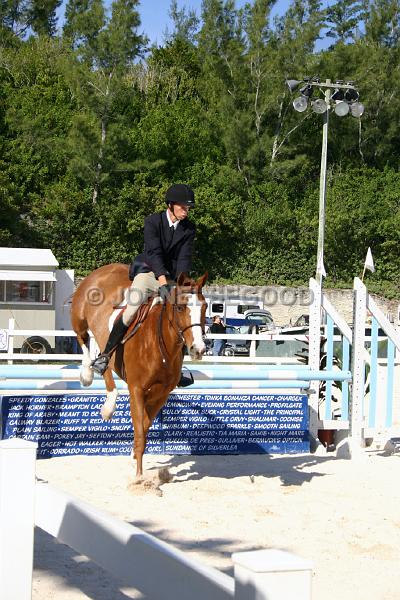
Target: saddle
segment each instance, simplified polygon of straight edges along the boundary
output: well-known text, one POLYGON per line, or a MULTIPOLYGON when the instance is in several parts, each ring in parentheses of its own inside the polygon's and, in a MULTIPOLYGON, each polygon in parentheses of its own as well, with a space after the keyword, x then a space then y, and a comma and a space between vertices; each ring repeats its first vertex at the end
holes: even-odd
MULTIPOLYGON (((129 326, 127 331, 121 343, 125 343, 129 339, 135 335, 138 330, 143 322, 144 322, 155 302, 154 301, 160 297, 156 294, 154 294, 149 297, 147 301, 141 304, 135 314, 133 320, 129 326)), ((126 309, 126 304, 120 311, 114 320, 116 321, 121 318, 123 314, 126 309)), ((115 306, 112 308, 116 309, 120 308, 119 306, 115 306)))

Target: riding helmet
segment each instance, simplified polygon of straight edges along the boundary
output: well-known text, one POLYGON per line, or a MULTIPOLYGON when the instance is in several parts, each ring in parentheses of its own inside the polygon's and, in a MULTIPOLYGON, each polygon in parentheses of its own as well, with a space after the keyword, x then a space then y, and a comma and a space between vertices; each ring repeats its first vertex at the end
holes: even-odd
POLYGON ((191 187, 185 184, 174 184, 168 188, 167 192, 165 197, 167 205, 176 203, 179 204, 186 205, 189 207, 195 207, 195 202, 194 193, 191 187))

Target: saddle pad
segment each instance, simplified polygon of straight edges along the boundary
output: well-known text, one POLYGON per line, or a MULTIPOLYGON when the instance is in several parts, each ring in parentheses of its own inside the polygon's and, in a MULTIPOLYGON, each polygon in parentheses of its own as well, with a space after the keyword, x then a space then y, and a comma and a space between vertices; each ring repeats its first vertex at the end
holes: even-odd
MULTIPOLYGON (((109 318, 108 325, 109 333, 112 329, 115 321, 120 314, 122 314, 125 309, 127 305, 126 297, 126 294, 124 294, 124 300, 114 309, 109 318)), ((153 299, 151 306, 149 310, 151 310, 154 306, 162 301, 160 297, 156 295, 153 299)), ((136 313, 135 317, 138 314, 136 313)))

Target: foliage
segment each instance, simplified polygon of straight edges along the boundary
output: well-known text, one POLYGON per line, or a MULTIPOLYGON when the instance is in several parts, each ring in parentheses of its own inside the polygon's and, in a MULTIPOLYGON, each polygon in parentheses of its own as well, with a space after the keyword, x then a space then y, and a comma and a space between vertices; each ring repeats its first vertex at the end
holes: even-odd
POLYGON ((63 24, 56 21, 57 0, 5 0, 0 7, 0 245, 51 247, 61 264, 83 274, 107 262, 128 262, 142 249, 144 216, 164 207, 164 194, 171 182, 187 182, 195 188, 197 205, 191 217, 197 224, 195 271, 209 270, 211 281, 236 283, 302 285, 315 273, 319 201, 319 183, 322 130, 321 116, 312 112, 296 113, 284 79, 318 75, 322 79, 356 81, 366 111, 361 120, 330 115, 325 238, 326 286, 350 286, 354 276, 361 274, 368 245, 372 248, 377 272, 368 275, 369 288, 392 297, 400 297, 399 281, 400 203, 399 199, 400 113, 400 0, 373 0, 367 4, 353 0, 335 0, 326 11, 319 0, 293 0, 285 14, 271 19, 276 0, 249 0, 240 10, 233 0, 203 0, 201 15, 171 0, 170 13, 173 25, 163 44, 146 49, 147 37, 141 31, 137 0, 114 0, 109 8, 102 0, 68 0, 63 24), (322 35, 329 35, 332 43, 326 51, 315 50, 322 35))

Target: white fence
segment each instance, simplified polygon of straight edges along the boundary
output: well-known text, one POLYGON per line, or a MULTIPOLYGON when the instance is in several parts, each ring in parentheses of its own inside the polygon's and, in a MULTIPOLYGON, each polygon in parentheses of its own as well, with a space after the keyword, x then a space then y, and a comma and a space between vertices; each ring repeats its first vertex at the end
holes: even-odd
POLYGON ((186 556, 180 551, 133 526, 117 519, 43 482, 35 482, 35 469, 36 443, 14 438, 0 441, 0 574, 2 600, 27 600, 31 599, 34 531, 35 525, 90 559, 113 575, 123 585, 131 585, 152 600, 252 600, 311 600, 312 574, 312 563, 286 552, 272 549, 232 554, 234 573, 233 578, 186 556))
MULTIPOLYGON (((306 341, 306 335, 298 335, 286 334, 278 328, 276 330, 259 333, 215 334, 207 333, 205 337, 209 340, 220 339, 235 341, 250 341, 249 356, 203 356, 203 362, 264 362, 285 363, 289 364, 299 362, 295 357, 287 356, 257 356, 257 345, 261 342, 281 342, 306 341)), ((15 352, 14 343, 14 337, 32 337, 76 338, 76 333, 72 330, 30 330, 16 329, 14 319, 9 319, 8 328, 4 331, 5 346, 4 351, 0 353, 0 360, 6 360, 11 364, 14 360, 35 361, 70 362, 81 361, 83 355, 79 353, 25 353, 15 352)), ((90 352, 93 360, 99 349, 90 331, 90 352)), ((191 362, 191 358, 185 355, 184 362, 191 362)))
POLYGON ((350 434, 355 446, 365 446, 365 440, 372 431, 374 435, 378 434, 383 439, 389 439, 394 426, 393 411, 395 372, 395 366, 398 370, 399 361, 396 357, 400 352, 400 333, 392 324, 379 308, 363 283, 358 277, 354 279, 354 312, 352 348, 352 364, 353 380, 352 399, 349 416, 350 434), (378 354, 378 330, 379 326, 387 336, 387 356, 384 365, 379 365, 378 354), (370 348, 366 351, 366 323, 367 309, 372 317, 370 343, 370 348), (365 401, 366 363, 370 370, 370 389, 368 403, 365 401), (381 376, 379 382, 380 386, 378 389, 378 380, 379 370, 381 376))

